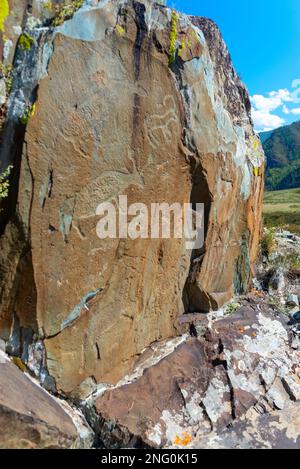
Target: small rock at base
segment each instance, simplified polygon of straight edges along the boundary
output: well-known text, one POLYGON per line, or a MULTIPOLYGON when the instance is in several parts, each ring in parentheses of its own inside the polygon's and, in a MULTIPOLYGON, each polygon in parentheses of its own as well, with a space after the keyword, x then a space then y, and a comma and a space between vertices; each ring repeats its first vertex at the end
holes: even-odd
POLYGON ((0 339, 0 351, 5 352, 6 346, 5 341, 2 339, 0 339))
POLYGON ((299 300, 297 295, 293 294, 290 294, 288 298, 286 304, 289 306, 294 306, 292 307, 299 306, 299 300))
POLYGON ((294 312, 292 316, 292 318, 296 321, 300 321, 300 311, 296 311, 298 312, 294 312))

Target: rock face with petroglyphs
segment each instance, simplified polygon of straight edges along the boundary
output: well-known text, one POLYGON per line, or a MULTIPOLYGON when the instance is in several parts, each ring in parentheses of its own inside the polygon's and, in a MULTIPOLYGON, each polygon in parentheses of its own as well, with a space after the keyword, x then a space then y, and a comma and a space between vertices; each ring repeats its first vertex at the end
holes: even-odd
POLYGON ((10 164, 14 165, 13 186, 2 217, 0 297, 1 301, 0 334, 7 341, 10 353, 19 356, 49 389, 76 396, 91 392, 101 382, 114 384, 132 369, 133 360, 152 343, 180 335, 177 318, 184 313, 205 313, 219 308, 236 293, 246 292, 250 284, 253 264, 257 253, 261 222, 261 198, 263 187, 263 155, 260 143, 253 131, 248 93, 233 69, 228 51, 215 24, 206 19, 178 15, 167 7, 148 1, 130 1, 87 1, 73 17, 54 28, 52 20, 27 23, 26 30, 32 41, 26 50, 17 49, 14 62, 13 83, 9 98, 0 154, 1 170, 10 164), (96 230, 99 219, 96 208, 102 202, 117 203, 120 196, 127 196, 128 204, 142 203, 149 207, 153 203, 205 203, 205 237, 203 248, 192 251, 187 249, 186 239, 99 239, 96 230))

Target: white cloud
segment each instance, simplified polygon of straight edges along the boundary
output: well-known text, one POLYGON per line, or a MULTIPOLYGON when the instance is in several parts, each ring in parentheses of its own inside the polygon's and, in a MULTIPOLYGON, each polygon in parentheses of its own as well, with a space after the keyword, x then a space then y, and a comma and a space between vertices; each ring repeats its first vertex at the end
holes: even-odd
POLYGON ((290 113, 290 112, 286 105, 284 104, 282 108, 282 112, 287 115, 290 113))
POLYGON ((270 112, 274 111, 281 106, 286 102, 291 102, 293 101, 291 93, 286 89, 281 89, 281 90, 269 92, 266 98, 264 95, 255 95, 251 97, 252 104, 257 111, 270 112))
POLYGON ((283 113, 287 115, 293 114, 294 115, 300 115, 300 108, 296 108, 288 109, 286 105, 283 105, 282 110, 283 113))
POLYGON ((252 115, 256 130, 259 132, 272 130, 277 128, 281 126, 285 123, 285 120, 279 116, 270 113, 257 110, 252 110, 252 115))
POLYGON ((267 93, 265 96, 256 94, 251 97, 252 109, 252 115, 255 127, 258 132, 272 130, 281 126, 286 122, 284 118, 278 115, 279 112, 287 115, 292 114, 296 115, 300 114, 300 108, 288 109, 287 103, 293 104, 300 102, 300 79, 293 80, 292 87, 297 89, 290 91, 287 89, 281 89, 267 93), (277 110, 276 114, 273 113, 277 110))

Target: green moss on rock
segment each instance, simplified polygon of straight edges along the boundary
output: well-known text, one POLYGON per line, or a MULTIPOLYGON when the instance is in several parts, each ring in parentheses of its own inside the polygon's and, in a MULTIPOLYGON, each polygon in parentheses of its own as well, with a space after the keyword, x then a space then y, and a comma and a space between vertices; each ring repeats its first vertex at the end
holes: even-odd
POLYGON ((20 48, 23 52, 30 50, 30 49, 34 43, 34 39, 27 33, 25 32, 24 34, 23 32, 19 39, 19 43, 18 44, 20 48))

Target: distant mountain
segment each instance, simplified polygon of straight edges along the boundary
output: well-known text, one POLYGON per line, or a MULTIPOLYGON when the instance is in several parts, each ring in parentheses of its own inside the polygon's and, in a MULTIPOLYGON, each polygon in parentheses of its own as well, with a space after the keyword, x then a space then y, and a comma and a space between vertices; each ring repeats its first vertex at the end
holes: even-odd
POLYGON ((274 131, 272 130, 273 131, 269 131, 260 133, 260 137, 263 144, 270 136, 271 136, 274 131))
POLYGON ((270 132, 264 132, 260 134, 267 160, 266 181, 266 190, 276 190, 296 188, 300 187, 300 121, 287 126, 275 130, 270 132))

